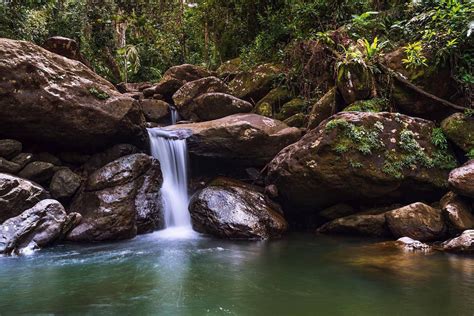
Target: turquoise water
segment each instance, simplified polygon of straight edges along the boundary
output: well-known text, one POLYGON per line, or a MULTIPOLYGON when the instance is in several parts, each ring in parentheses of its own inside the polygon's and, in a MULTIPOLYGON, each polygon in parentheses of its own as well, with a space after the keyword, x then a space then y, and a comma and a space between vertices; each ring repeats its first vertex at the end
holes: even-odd
POLYGON ((0 257, 0 314, 37 313, 60 314, 70 313, 81 314, 192 315, 474 315, 474 258, 441 254, 428 255, 408 254, 371 246, 375 242, 356 239, 317 237, 310 235, 291 235, 282 240, 267 242, 246 242, 226 241, 204 238, 171 240, 152 233, 126 242, 86 246, 64 245, 40 251, 31 256, 11 258, 0 257))

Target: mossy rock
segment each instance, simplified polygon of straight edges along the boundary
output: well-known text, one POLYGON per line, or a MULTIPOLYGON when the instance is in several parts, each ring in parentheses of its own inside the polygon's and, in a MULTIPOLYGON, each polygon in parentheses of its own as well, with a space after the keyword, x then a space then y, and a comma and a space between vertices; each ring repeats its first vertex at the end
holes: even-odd
POLYGON ((386 99, 378 98, 373 98, 375 99, 363 100, 357 101, 352 104, 344 109, 343 111, 350 112, 348 111, 365 112, 380 112, 387 111, 389 107, 388 105, 388 101, 386 99))
POLYGON ((462 113, 455 113, 442 121, 441 126, 444 133, 446 134, 447 138, 455 144, 464 151, 468 152, 474 149, 474 117, 466 115, 462 113))
POLYGON ((372 73, 368 67, 360 63, 353 62, 345 64, 342 64, 338 67, 336 85, 346 104, 351 104, 359 100, 364 100, 369 98, 371 94, 374 81, 372 73))
POLYGON ((272 64, 262 64, 248 71, 237 74, 233 80, 229 82, 229 87, 231 90, 233 95, 241 99, 251 102, 255 104, 271 90, 274 81, 280 72, 280 68, 272 64))
POLYGON ((282 87, 278 87, 273 89, 264 97, 256 104, 254 111, 257 114, 269 117, 273 117, 273 111, 278 112, 282 106, 282 105, 291 100, 291 93, 286 89, 282 87))
POLYGON ((284 104, 279 112, 276 116, 276 118, 280 120, 284 120, 294 115, 299 113, 303 113, 306 110, 307 106, 307 102, 303 99, 299 98, 295 98, 290 101, 284 104))
POLYGON ((217 73, 220 75, 224 75, 226 74, 239 72, 242 69, 240 69, 242 62, 241 58, 236 58, 229 60, 221 64, 221 66, 217 69, 217 73))
POLYGON ((301 128, 307 126, 308 116, 303 113, 298 113, 290 117, 283 121, 289 126, 292 127, 296 127, 301 128))
POLYGON ((309 117, 308 129, 312 129, 317 127, 323 121, 331 116, 335 107, 336 99, 336 92, 337 88, 333 87, 320 99, 313 105, 309 117))

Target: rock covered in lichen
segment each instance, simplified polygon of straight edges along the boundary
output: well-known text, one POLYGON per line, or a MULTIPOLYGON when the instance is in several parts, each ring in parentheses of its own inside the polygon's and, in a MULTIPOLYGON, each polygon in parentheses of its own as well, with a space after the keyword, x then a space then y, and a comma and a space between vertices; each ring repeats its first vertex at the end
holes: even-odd
POLYGON ((339 202, 368 200, 388 202, 392 200, 400 200, 413 201, 423 199, 438 199, 447 188, 447 177, 449 170, 455 167, 457 162, 449 148, 438 138, 433 140, 434 123, 425 120, 392 113, 343 112, 334 116, 306 134, 301 140, 281 151, 268 166, 267 184, 275 184, 278 188, 282 202, 290 209, 304 210, 314 212, 339 202))
POLYGON ((474 155, 474 117, 467 115, 463 113, 455 113, 442 121, 441 126, 448 139, 454 143, 465 152, 469 152, 472 150, 474 155))

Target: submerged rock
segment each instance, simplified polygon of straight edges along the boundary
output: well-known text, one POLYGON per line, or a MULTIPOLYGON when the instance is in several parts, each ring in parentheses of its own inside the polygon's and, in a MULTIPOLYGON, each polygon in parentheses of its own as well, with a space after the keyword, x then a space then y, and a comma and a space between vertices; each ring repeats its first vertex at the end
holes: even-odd
POLYGON ((474 159, 469 161, 462 166, 451 171, 449 175, 449 184, 453 191, 459 194, 467 197, 474 198, 474 159))
POLYGON ((80 213, 83 217, 82 222, 68 234, 67 239, 72 241, 89 242, 126 239, 135 237, 138 231, 137 222, 137 213, 141 223, 146 221, 147 214, 152 214, 154 219, 156 211, 161 214, 161 209, 155 209, 147 210, 147 207, 160 207, 156 204, 150 203, 142 199, 153 198, 146 195, 147 191, 156 191, 161 188, 162 180, 159 163, 149 156, 144 154, 135 154, 122 157, 108 164, 91 174, 85 186, 71 205, 70 211, 80 213), (146 179, 151 173, 156 179, 146 179), (136 201, 139 197, 142 201, 136 201), (144 182, 147 187, 143 188, 144 182))
POLYGON ((267 184, 275 184, 280 194, 280 198, 286 209, 297 210, 301 212, 317 212, 326 207, 339 203, 369 200, 386 203, 405 201, 410 202, 422 199, 434 200, 439 199, 446 189, 448 171, 456 166, 456 160, 451 150, 435 146, 432 142, 433 122, 392 113, 343 112, 334 116, 306 134, 302 139, 282 150, 268 165, 267 184))
POLYGON ((282 122, 258 115, 254 114, 236 114, 215 120, 206 122, 189 124, 183 124, 167 128, 174 130, 189 130, 193 133, 187 140, 190 154, 198 157, 212 159, 244 165, 260 166, 265 164, 269 161, 283 148, 299 139, 301 134, 300 130, 296 128, 291 128, 282 122))
POLYGON ((18 254, 45 247, 60 239, 74 226, 80 221, 80 215, 76 213, 66 214, 64 207, 58 201, 47 199, 38 203, 29 209, 17 216, 9 219, 0 226, 0 253, 7 254, 18 254))
POLYGON ((0 224, 9 218, 10 218, 18 215, 27 209, 32 207, 40 201, 49 197, 48 192, 38 185, 27 180, 16 177, 11 175, 0 173, 0 224))
POLYGON ((267 199, 264 195, 245 183, 234 180, 223 178, 218 178, 210 183, 207 187, 197 193, 192 197, 189 208, 193 224, 194 229, 200 232, 210 234, 221 238, 242 239, 266 239, 281 236, 287 229, 287 223, 281 214, 278 206, 267 199))
POLYGON ((385 213, 387 224, 392 234, 396 237, 409 237, 421 241, 441 240, 445 236, 447 229, 441 214, 441 210, 435 209, 423 203, 414 203, 404 207, 385 213))
POLYGON ((117 91, 113 85, 93 72, 82 63, 60 56, 28 42, 0 38, 0 78, 0 134, 26 140, 88 151, 122 140, 138 141, 144 139, 144 120, 136 100, 124 96, 117 91))
POLYGON ((459 236, 455 238, 451 239, 447 241, 442 244, 442 249, 447 252, 461 253, 470 254, 474 254, 474 230, 466 230, 459 236))

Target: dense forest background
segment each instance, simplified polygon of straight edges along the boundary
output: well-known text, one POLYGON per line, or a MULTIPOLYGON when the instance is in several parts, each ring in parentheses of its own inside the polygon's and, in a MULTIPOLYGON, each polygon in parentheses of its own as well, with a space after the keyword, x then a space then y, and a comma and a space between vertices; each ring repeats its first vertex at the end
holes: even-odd
POLYGON ((302 78, 308 69, 308 63, 317 50, 316 44, 322 43, 342 55, 340 62, 357 59, 367 63, 384 52, 403 46, 407 57, 403 60, 406 68, 421 71, 425 68, 449 65, 454 78, 465 91, 472 89, 474 61, 473 47, 474 5, 472 1, 450 0, 311 0, 132 0, 11 0, 0 3, 0 37, 28 40, 40 44, 50 36, 63 36, 75 39, 80 44, 81 50, 96 72, 116 83, 123 81, 157 81, 170 66, 185 63, 199 64, 215 70, 224 61, 239 57, 241 67, 249 67, 256 64, 269 61, 286 65, 291 75, 302 78))

